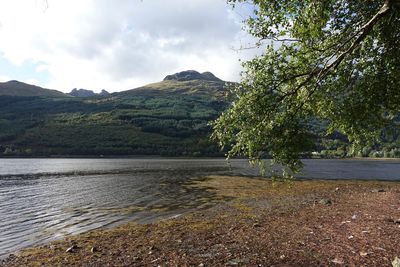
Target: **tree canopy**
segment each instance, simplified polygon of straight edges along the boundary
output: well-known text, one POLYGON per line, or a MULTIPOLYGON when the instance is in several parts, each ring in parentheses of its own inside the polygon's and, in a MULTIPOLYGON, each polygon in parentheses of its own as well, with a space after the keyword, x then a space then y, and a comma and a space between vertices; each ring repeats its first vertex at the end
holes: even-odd
POLYGON ((233 92, 233 101, 231 107, 214 122, 214 138, 218 140, 221 146, 229 148, 228 156, 239 155, 246 156, 253 160, 257 160, 269 155, 278 163, 288 166, 295 172, 301 168, 300 156, 313 150, 313 137, 310 133, 310 119, 320 119, 328 122, 327 134, 337 131, 347 136, 355 153, 364 143, 375 142, 384 128, 399 127, 398 118, 400 107, 400 0, 375 1, 355 0, 304 0, 300 1, 284 0, 227 0, 231 5, 244 4, 252 7, 253 12, 245 21, 245 29, 259 40, 256 45, 264 50, 262 54, 243 64, 242 82, 233 92))

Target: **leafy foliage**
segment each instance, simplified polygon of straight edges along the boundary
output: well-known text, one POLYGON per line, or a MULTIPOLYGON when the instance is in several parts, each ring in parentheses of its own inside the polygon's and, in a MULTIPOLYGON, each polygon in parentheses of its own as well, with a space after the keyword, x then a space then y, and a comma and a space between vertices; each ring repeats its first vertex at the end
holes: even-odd
POLYGON ((231 107, 215 121, 213 135, 219 142, 221 146, 229 148, 229 156, 244 155, 255 161, 269 155, 278 163, 288 166, 294 171, 298 171, 302 166, 299 157, 314 150, 316 146, 312 128, 308 122, 315 120, 327 123, 326 134, 341 133, 353 144, 351 154, 362 153, 362 148, 379 141, 380 137, 391 128, 399 129, 397 115, 400 110, 400 5, 399 0, 373 1, 336 1, 332 0, 316 1, 312 0, 300 1, 255 0, 251 1, 229 0, 233 5, 245 2, 254 7, 254 12, 246 21, 247 30, 259 39, 258 46, 265 49, 263 54, 245 63, 242 82, 233 92, 235 99, 231 107))

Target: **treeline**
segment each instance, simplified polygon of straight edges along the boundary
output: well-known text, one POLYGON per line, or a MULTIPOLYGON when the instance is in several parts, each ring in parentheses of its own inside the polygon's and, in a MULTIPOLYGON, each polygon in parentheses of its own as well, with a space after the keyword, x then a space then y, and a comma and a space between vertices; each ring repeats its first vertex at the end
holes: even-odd
POLYGON ((215 119, 226 106, 226 102, 211 94, 207 95, 185 94, 179 95, 153 91, 143 91, 122 97, 117 95, 82 99, 70 98, 16 97, 0 97, 0 156, 7 157, 54 156, 98 156, 102 155, 113 156, 136 155, 187 156, 223 156, 223 152, 209 139, 211 128, 208 123, 215 119))
MULTIPOLYGON (((106 97, 80 98, 13 97, 0 96, 0 157, 97 156, 157 155, 166 156, 222 156, 226 154, 209 138, 211 131, 210 122, 216 119, 229 104, 223 97, 210 93, 181 93, 152 90, 139 90, 121 95, 115 94, 106 97)), ((303 156, 329 158, 346 157, 353 156, 349 141, 342 135, 337 132, 325 137, 324 133, 327 123, 322 121, 309 120, 309 132, 315 136, 315 150, 303 156)), ((395 129, 382 133, 381 141, 364 147, 358 156, 367 157, 400 157, 400 144, 399 131, 395 129)))

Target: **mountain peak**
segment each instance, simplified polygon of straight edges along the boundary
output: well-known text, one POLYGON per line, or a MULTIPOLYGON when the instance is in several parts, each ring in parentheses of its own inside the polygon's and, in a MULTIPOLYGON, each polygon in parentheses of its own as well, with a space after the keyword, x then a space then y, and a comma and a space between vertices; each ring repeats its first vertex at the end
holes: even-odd
POLYGON ((110 94, 111 93, 107 92, 104 88, 100 93, 96 93, 91 90, 83 89, 79 89, 75 88, 68 94, 75 97, 87 97, 102 96, 106 96, 110 94))
POLYGON ((188 71, 184 71, 169 75, 164 78, 164 81, 172 80, 181 81, 200 80, 214 81, 221 82, 222 80, 218 78, 213 74, 210 72, 206 72, 200 73, 194 70, 186 70, 188 71))

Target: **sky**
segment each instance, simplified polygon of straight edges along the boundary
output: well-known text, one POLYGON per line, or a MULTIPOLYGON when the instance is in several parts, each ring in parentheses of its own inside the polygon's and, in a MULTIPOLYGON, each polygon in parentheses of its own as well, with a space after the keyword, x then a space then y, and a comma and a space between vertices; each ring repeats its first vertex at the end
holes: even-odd
POLYGON ((55 0, 0 0, 0 81, 17 80, 69 93, 74 88, 83 88, 98 92, 105 89, 111 92, 126 90, 162 80, 166 75, 185 70, 211 71, 219 78, 230 81, 239 81, 241 68, 240 60, 250 59, 257 52, 250 49, 239 49, 255 42, 243 29, 242 21, 248 12, 249 7, 239 6, 233 10, 224 0, 72 0, 65 1, 55 0))

